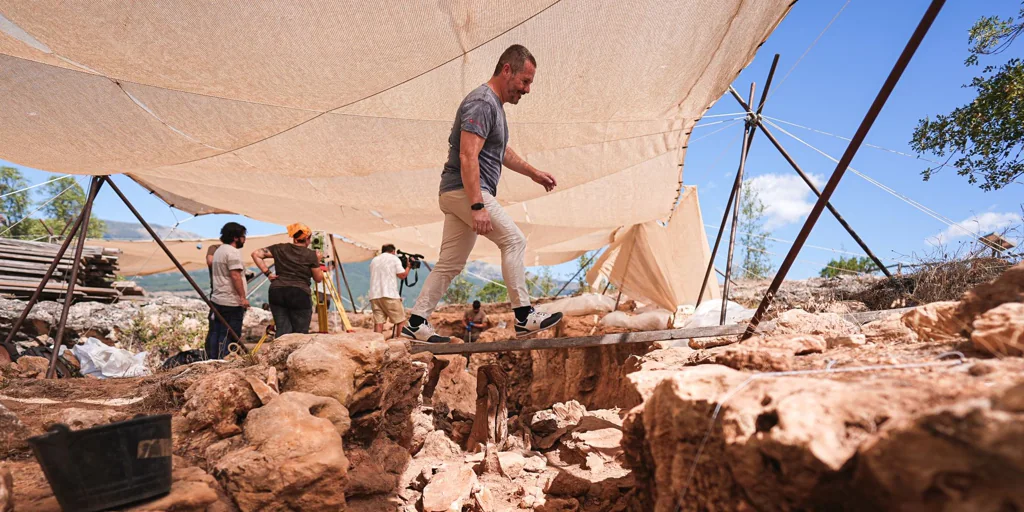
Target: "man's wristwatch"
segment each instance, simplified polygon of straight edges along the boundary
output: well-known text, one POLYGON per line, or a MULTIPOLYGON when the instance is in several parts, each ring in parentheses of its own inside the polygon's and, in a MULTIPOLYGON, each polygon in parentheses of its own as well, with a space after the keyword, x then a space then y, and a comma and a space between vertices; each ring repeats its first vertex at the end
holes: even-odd
POLYGON ((481 202, 479 202, 471 205, 471 210, 476 211, 484 209, 485 205, 481 202))
POLYGON ((269 277, 271 273, 270 270, 266 270, 268 271, 264 271, 263 274, 268 277, 269 277))

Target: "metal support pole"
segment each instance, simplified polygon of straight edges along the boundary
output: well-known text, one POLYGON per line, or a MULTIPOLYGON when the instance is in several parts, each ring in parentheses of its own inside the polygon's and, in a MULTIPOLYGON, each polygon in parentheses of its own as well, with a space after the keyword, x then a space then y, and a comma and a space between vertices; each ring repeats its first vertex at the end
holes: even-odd
POLYGON ((211 309, 217 319, 226 326, 230 336, 241 346, 241 341, 240 337, 216 308, 212 302, 202 290, 161 239, 148 223, 135 208, 123 193, 119 189, 109 176, 104 176, 103 178, 142 225, 162 250, 175 265, 178 270, 185 278, 202 299, 211 309))
POLYGON ((556 293, 553 297, 558 297, 565 289, 584 269, 588 265, 595 259, 598 253, 595 250, 595 252, 588 261, 583 264, 577 271, 556 293))
POLYGON ((36 289, 33 293, 19 317, 12 325, 11 330, 5 339, 3 345, 10 346, 14 337, 24 323, 32 309, 38 301, 46 285, 49 281, 70 245, 82 222, 82 215, 80 214, 73 223, 67 223, 73 226, 70 235, 65 239, 36 289))
POLYGON ((50 361, 46 374, 46 378, 54 378, 56 370, 56 365, 59 355, 59 349, 62 345, 69 310, 74 298, 74 293, 83 252, 88 233, 88 229, 93 203, 103 182, 101 177, 92 177, 88 194, 81 214, 77 232, 78 240, 72 262, 70 277, 66 289, 66 293, 58 323, 50 361))
MULTIPOLYGON (((734 192, 733 212, 727 254, 727 262, 723 289, 722 306, 720 312, 720 325, 725 325, 727 310, 726 303, 729 297, 730 283, 735 244, 735 239, 740 211, 742 188, 742 180, 747 156, 755 133, 754 127, 756 116, 749 116, 745 126, 745 137, 742 149, 740 162, 736 180, 737 188, 734 192)), ((755 84, 751 82, 749 101, 753 102, 755 90, 755 84)))
POLYGON ((773 301, 776 293, 825 207, 876 119, 946 0, 933 0, 928 8, 867 112, 832 174, 821 195, 809 214, 807 219, 758 308, 740 339, 745 340, 753 335, 761 319, 773 301))
MULTIPOLYGON (((783 147, 778 140, 758 118, 756 125, 765 135, 812 191, 820 199, 821 193, 791 156, 783 147)), ((891 279, 892 275, 881 261, 870 249, 830 202, 826 202, 826 207, 867 255, 872 259, 875 264, 883 273, 887 277, 891 279)), ((730 93, 750 115, 750 107, 739 95, 734 88, 730 87, 730 93)))
MULTIPOLYGON (((332 251, 346 289, 350 299, 353 314, 356 314, 356 307, 353 295, 351 290, 341 261, 338 255, 333 234, 329 234, 332 247, 332 251)), ((339 304, 339 310, 344 306, 339 304)))

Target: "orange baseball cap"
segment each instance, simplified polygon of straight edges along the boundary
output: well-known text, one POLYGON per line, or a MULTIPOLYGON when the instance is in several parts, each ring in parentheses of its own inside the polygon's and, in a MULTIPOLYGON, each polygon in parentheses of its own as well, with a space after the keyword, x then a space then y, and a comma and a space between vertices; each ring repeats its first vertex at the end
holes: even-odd
POLYGON ((287 231, 290 237, 295 238, 304 238, 309 236, 312 232, 310 228, 306 225, 302 223, 294 223, 287 226, 287 231))

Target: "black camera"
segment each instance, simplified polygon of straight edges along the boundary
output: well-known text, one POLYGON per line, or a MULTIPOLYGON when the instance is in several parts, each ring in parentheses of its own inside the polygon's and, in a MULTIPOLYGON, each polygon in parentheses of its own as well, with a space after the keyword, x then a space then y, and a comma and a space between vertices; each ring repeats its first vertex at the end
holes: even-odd
POLYGON ((407 253, 397 249, 397 253, 403 268, 409 267, 412 271, 421 268, 421 262, 424 256, 420 254, 407 253))

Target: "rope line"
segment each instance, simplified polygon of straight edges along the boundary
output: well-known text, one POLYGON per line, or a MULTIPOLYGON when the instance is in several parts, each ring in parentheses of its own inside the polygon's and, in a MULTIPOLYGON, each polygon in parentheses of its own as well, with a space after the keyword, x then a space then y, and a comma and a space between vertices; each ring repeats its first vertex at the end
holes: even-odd
POLYGON ((70 173, 65 175, 57 177, 41 183, 36 184, 17 190, 0 195, 0 199, 5 198, 9 196, 17 194, 39 187, 46 185, 50 183, 71 177, 70 173))
MULTIPOLYGON (((966 234, 973 237, 989 247, 997 249, 1002 249, 993 243, 983 239, 979 232, 975 232, 922 204, 904 195, 857 170, 851 166, 847 168, 853 173, 866 181, 910 205, 936 220, 950 227, 956 227, 966 234)), ((832 161, 838 164, 838 160, 827 153, 803 140, 768 119, 766 122, 797 141, 832 161)))
POLYGON ((851 0, 847 0, 819 34, 805 50, 801 56, 797 60, 778 83, 778 84, 774 86, 765 100, 770 99, 774 94, 788 78, 795 69, 809 53, 811 50, 820 40, 842 13, 849 4, 851 0))
POLYGON ((34 210, 21 219, 7 227, 3 232, 0 232, 0 236, 3 236, 20 223, 31 218, 36 213, 54 201, 75 186, 78 182, 73 182, 72 184, 40 205, 34 210))
POLYGON ((687 494, 698 464, 713 430, 718 417, 725 403, 735 396, 756 380, 767 378, 776 378, 780 377, 846 373, 928 368, 933 367, 951 367, 966 363, 966 357, 960 352, 950 352, 937 356, 940 361, 883 365, 874 365, 833 369, 831 361, 826 369, 816 370, 799 370, 757 373, 753 375, 731 390, 717 403, 710 420, 708 428, 699 446, 693 463, 689 470, 683 490, 679 498, 681 502, 687 494), (955 357, 955 360, 944 360, 950 356, 955 357))
MULTIPOLYGON (((864 142, 864 146, 911 158, 949 167, 953 167, 951 165, 924 157, 903 152, 864 142)), ((777 122, 818 133, 824 135, 831 136, 846 141, 853 140, 844 136, 820 130, 769 116, 761 116, 764 118, 777 122)))

